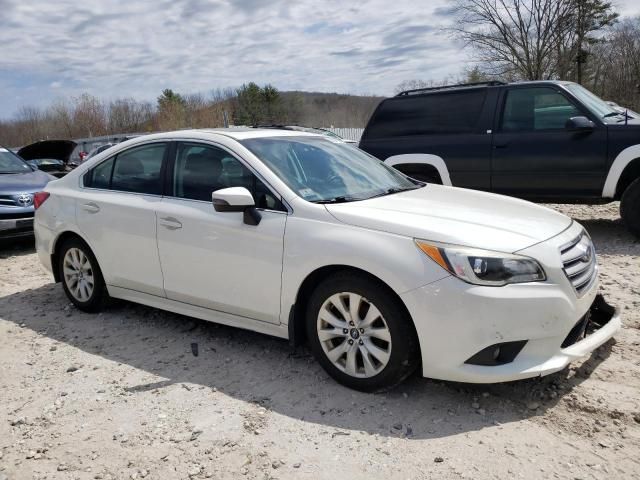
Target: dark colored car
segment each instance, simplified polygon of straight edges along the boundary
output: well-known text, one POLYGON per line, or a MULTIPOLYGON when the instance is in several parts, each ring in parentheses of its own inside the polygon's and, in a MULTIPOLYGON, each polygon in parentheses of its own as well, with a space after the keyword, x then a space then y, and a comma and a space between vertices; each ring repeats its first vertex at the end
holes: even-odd
POLYGON ((77 144, 69 140, 43 140, 26 146, 19 149, 17 153, 22 159, 26 160, 29 164, 58 178, 62 177, 74 167, 69 164, 69 159, 77 144))
POLYGON ((18 237, 33 234, 34 203, 38 202, 37 192, 41 192, 44 188, 54 177, 29 165, 22 159, 12 152, 0 146, 0 239, 18 237))
POLYGON ((578 84, 559 81, 535 81, 504 84, 500 82, 458 85, 405 91, 381 102, 366 126, 359 147, 414 178, 425 181, 494 192, 541 202, 578 203, 604 203, 621 199, 621 215, 631 231, 640 237, 640 119, 627 116, 578 84))

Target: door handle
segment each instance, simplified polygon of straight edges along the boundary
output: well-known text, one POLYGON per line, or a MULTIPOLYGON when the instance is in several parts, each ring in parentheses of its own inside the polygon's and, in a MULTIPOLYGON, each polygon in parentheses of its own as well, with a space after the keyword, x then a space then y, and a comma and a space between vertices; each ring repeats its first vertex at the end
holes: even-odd
POLYGON ((173 217, 162 217, 159 222, 160 224, 161 225, 170 230, 176 230, 182 228, 182 223, 173 217))
POLYGON ((84 210, 89 213, 97 213, 100 211, 100 207, 95 203, 94 202, 90 202, 82 205, 83 210, 84 210))

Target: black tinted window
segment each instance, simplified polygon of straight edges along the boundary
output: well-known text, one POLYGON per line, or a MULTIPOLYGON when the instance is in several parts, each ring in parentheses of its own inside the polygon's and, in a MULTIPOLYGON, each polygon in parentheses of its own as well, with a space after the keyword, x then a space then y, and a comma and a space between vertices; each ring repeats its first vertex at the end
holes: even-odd
POLYGON ((551 88, 538 87, 536 88, 526 88, 514 89, 507 92, 502 119, 502 130, 511 132, 556 129, 564 129, 566 121, 570 118, 583 114, 563 95, 551 88))
POLYGON ((173 192, 176 197, 210 202, 212 193, 217 190, 230 187, 245 187, 251 192, 257 207, 284 211, 285 209, 280 200, 275 197, 262 181, 255 176, 250 170, 225 150, 208 145, 183 143, 178 145, 173 178, 173 192))
POLYGON ((112 175, 111 188, 113 190, 160 195, 162 192, 162 183, 161 172, 162 164, 167 144, 161 143, 159 144, 153 144, 131 149, 117 155, 112 175))
POLYGON ((112 159, 102 162, 91 170, 85 175, 85 186, 94 188, 107 189, 109 188, 114 161, 113 157, 112 159))
POLYGON ((486 95, 486 89, 469 91, 448 92, 392 98, 385 101, 379 108, 367 129, 366 137, 393 137, 411 135, 457 133, 472 132, 476 128, 486 95))

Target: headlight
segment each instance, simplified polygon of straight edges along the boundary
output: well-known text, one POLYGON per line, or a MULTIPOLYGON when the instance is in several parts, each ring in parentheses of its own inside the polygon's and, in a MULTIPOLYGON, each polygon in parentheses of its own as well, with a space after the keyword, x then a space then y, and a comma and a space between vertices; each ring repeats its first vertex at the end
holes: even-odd
POLYGON ((445 244, 429 243, 419 240, 415 240, 416 244, 423 252, 447 271, 464 281, 472 284, 490 286, 503 286, 508 284, 544 281, 546 277, 544 271, 538 262, 531 258, 519 255, 471 248, 445 244))

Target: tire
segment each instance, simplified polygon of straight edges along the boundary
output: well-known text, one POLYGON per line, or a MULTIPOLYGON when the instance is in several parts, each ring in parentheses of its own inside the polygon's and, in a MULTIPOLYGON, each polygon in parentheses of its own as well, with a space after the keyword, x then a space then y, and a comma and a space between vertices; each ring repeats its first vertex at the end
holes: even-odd
POLYGON ((397 385, 414 372, 419 364, 419 347, 412 321, 403 305, 387 287, 368 277, 348 272, 343 272, 331 276, 318 285, 309 299, 306 315, 307 336, 314 356, 331 377, 347 387, 364 392, 374 392, 387 390, 397 385), (350 312, 352 298, 358 306, 354 316, 358 317, 355 321, 350 312))
POLYGON ((79 309, 83 311, 93 313, 101 310, 109 298, 104 280, 96 258, 86 243, 78 238, 72 238, 64 242, 60 249, 58 257, 58 268, 64 291, 71 302, 79 309))
POLYGON ((631 183, 625 190, 621 198, 620 211, 621 216, 629 231, 639 238, 640 238, 640 177, 631 183))

